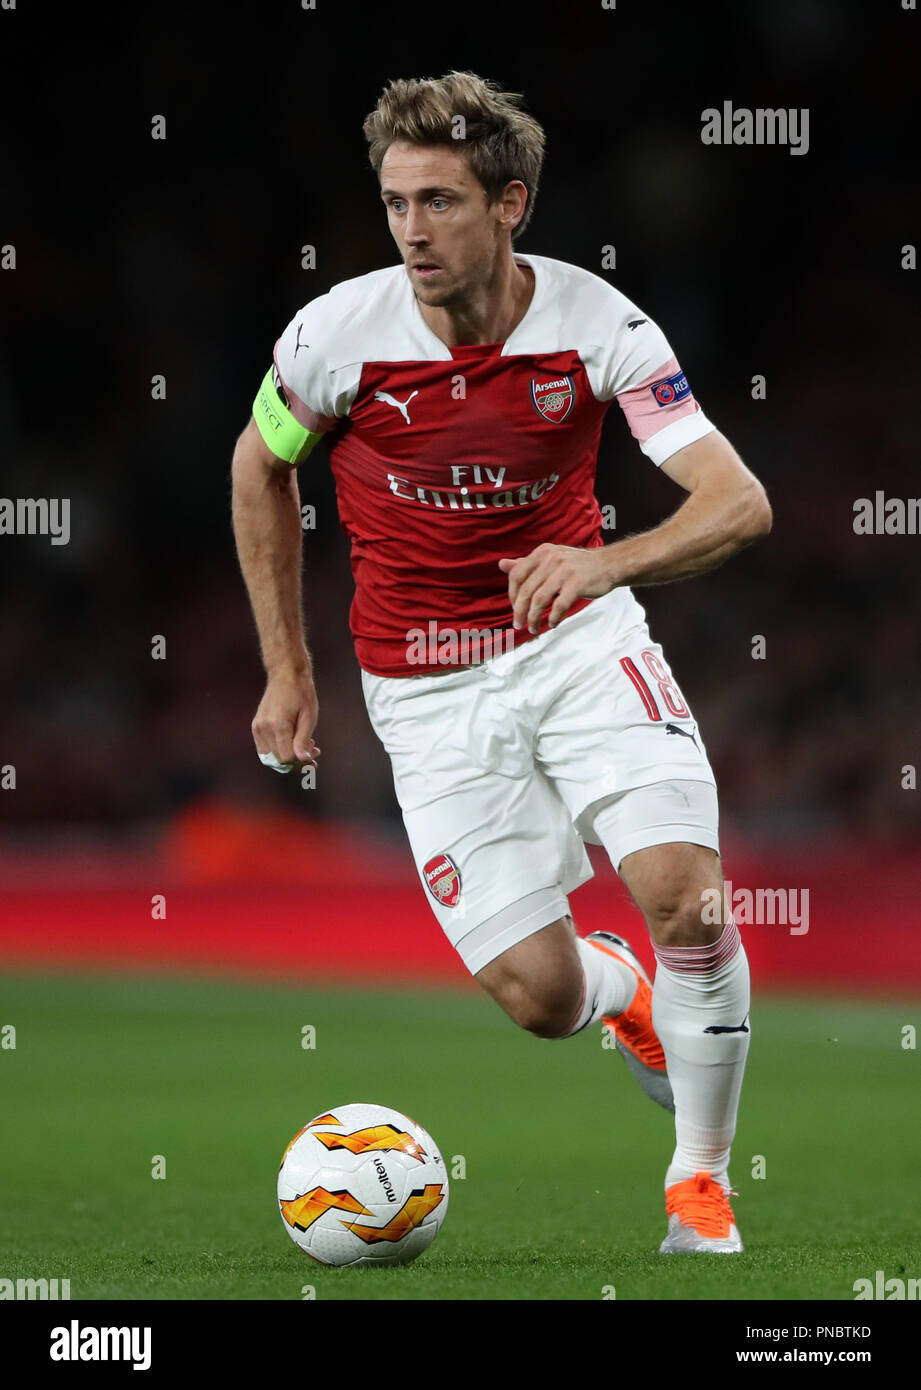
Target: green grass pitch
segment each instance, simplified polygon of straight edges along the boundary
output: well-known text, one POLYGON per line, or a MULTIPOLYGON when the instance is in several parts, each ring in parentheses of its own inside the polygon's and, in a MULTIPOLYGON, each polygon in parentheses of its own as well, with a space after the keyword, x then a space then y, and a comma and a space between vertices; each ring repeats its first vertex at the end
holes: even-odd
POLYGON ((70 1278, 72 1299, 301 1299, 308 1284, 318 1299, 602 1299, 614 1287, 616 1299, 853 1299, 854 1280, 875 1274, 918 1276, 919 1053, 902 1045, 905 1024, 918 1024, 919 1005, 813 999, 755 999, 752 1044, 732 1169, 735 1213, 748 1251, 738 1258, 657 1255, 665 1227, 662 1182, 672 1145, 671 1117, 644 1098, 617 1054, 602 1048, 600 1027, 567 1042, 539 1041, 517 1030, 484 995, 463 992, 308 989, 184 980, 21 976, 0 980, 0 1025, 15 1025, 16 1047, 0 1049, 0 1278, 70 1278), (283 1229, 275 1199, 275 1178, 283 1147, 301 1125, 325 1108, 357 1100, 387 1104, 412 1114, 433 1134, 450 1168, 462 1154, 467 1178, 453 1181, 445 1226, 432 1248, 410 1267, 329 1271, 301 1255, 283 1229), (314 1049, 301 1047, 305 1024, 317 1030, 314 1049), (165 1158, 166 1178, 150 1176, 157 1155, 165 1158), (752 1177, 760 1154, 766 1176, 752 1177))

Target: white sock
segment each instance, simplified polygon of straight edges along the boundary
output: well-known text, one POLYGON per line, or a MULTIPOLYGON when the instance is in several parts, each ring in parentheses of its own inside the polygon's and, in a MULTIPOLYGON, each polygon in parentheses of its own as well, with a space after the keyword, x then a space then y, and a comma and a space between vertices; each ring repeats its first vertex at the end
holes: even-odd
POLYGON ((665 1178, 666 1187, 694 1176, 695 1172, 706 1169, 726 1189, 730 1188, 728 1168, 749 1041, 750 978, 747 959, 736 924, 730 914, 719 940, 711 945, 691 947, 655 947, 657 967, 652 1000, 653 1023, 665 1053, 668 1074, 675 1100, 676 1148, 665 1178), (733 1030, 714 1033, 705 1031, 713 1027, 733 1030), (747 1031, 735 1031, 744 1023, 747 1031))
POLYGON ((559 1037, 571 1036, 605 1016, 616 1016, 629 1007, 636 993, 638 982, 637 974, 626 964, 594 946, 582 938, 577 938, 577 946, 582 962, 585 982, 582 1001, 570 1025, 559 1037))

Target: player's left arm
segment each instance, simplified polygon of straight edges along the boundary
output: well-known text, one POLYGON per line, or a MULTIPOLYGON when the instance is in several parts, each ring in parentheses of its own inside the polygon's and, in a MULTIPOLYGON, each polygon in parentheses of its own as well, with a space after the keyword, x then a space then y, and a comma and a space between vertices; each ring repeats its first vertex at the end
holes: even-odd
POLYGON ((543 543, 526 557, 500 560, 500 566, 509 577, 509 593, 514 613, 514 626, 537 630, 547 608, 549 625, 555 627, 578 598, 596 598, 619 586, 661 584, 695 576, 715 568, 771 529, 772 512, 765 490, 720 431, 713 430, 677 451, 659 466, 690 495, 672 516, 652 530, 591 550, 543 543))
POLYGON ((661 469, 690 495, 671 517, 650 531, 607 545, 602 552, 611 585, 647 585, 671 582, 707 572, 772 529, 772 510, 763 486, 749 470, 724 435, 715 430, 676 452, 661 465, 661 469))

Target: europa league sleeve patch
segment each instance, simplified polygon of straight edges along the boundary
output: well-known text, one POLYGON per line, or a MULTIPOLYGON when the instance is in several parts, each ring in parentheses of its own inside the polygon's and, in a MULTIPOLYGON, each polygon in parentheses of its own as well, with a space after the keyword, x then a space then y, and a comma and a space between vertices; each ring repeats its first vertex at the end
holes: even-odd
POLYGON ((659 407, 670 405, 683 400, 691 394, 690 387, 685 374, 679 370, 672 375, 651 385, 650 389, 656 402, 659 407))
POLYGON ((423 867, 423 876, 428 890, 439 904, 444 907, 455 907, 458 903, 461 891, 461 877, 459 869, 448 854, 438 854, 427 861, 423 867))

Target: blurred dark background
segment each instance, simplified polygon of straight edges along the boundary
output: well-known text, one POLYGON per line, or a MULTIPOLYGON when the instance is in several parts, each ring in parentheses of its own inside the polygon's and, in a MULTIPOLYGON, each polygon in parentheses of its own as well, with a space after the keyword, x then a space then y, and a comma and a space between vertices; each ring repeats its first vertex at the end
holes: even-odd
MULTIPOLYGON (((368 724, 346 619, 353 585, 323 448, 300 470, 302 498, 317 505, 317 530, 305 536, 305 603, 320 692, 321 769, 314 792, 265 771, 256 759, 248 727, 263 686, 255 636, 229 522, 229 460, 278 335, 298 307, 334 283, 396 261, 360 127, 387 79, 469 68, 523 94, 548 134, 548 154, 532 225, 515 246, 602 272, 664 327, 704 409, 766 486, 775 513, 772 535, 697 581, 636 591, 699 720, 720 786, 723 826, 761 844, 843 838, 906 846, 921 835, 917 792, 901 789, 901 769, 921 756, 921 537, 854 535, 852 506, 859 496, 918 496, 916 271, 901 269, 902 247, 919 239, 914 162, 918 16, 898 7, 828 0, 748 0, 702 7, 619 4, 469 6, 434 11, 319 1, 315 12, 291 4, 144 8, 121 18, 26 6, 0 15, 3 74, 0 243, 16 245, 16 269, 1 272, 0 421, 3 497, 70 497, 71 543, 57 547, 41 536, 0 536, 0 763, 16 765, 17 790, 2 792, 4 845, 58 844, 62 835, 137 838, 204 800, 398 828, 389 765, 368 724), (808 107, 810 149, 801 157, 782 147, 707 147, 700 140, 702 109, 729 101, 741 107, 808 107), (316 246, 316 270, 300 269, 300 247, 316 246), (167 140, 151 140, 151 117, 166 116, 167 140), (151 400, 151 377, 164 374, 167 399, 151 400), (616 271, 601 271, 604 245, 616 246, 616 271), (151 660, 153 635, 166 637, 166 660, 151 660), (751 399, 753 375, 766 377, 766 400, 751 399), (766 637, 766 660, 751 660, 754 635, 766 637)), ((642 456, 615 405, 609 413, 598 471, 598 500, 617 506, 617 537, 656 525, 685 495, 642 456)))

